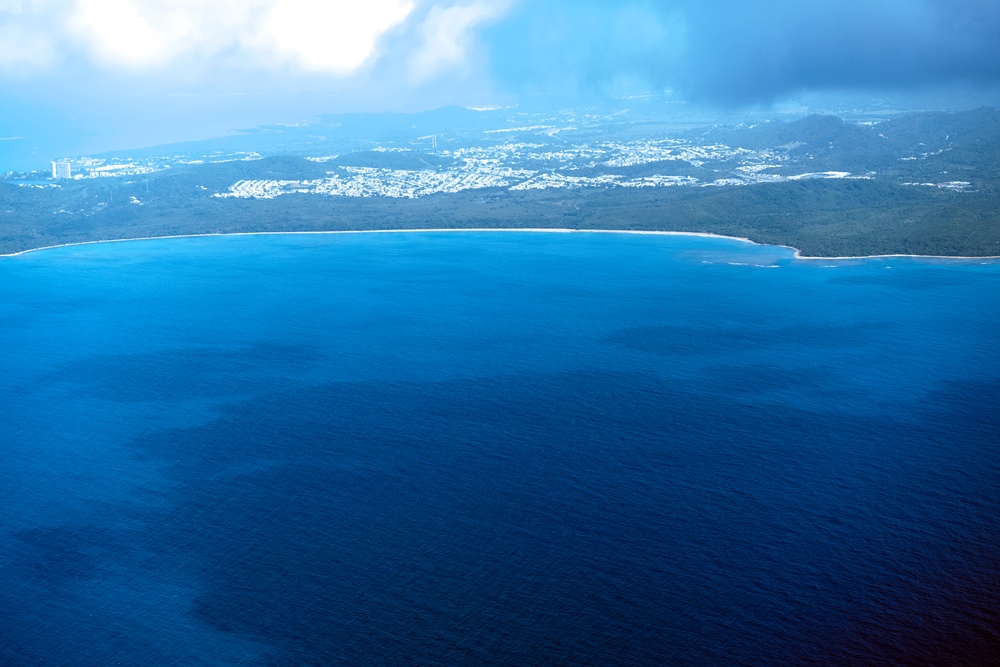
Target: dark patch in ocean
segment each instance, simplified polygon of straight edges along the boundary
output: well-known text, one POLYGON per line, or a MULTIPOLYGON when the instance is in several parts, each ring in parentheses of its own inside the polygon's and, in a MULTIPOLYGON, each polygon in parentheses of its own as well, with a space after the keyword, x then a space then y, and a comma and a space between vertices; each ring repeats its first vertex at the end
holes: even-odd
POLYGON ((260 343, 238 348, 191 348, 159 351, 140 354, 111 354, 97 355, 57 365, 53 371, 38 378, 37 382, 22 387, 24 391, 54 385, 75 396, 101 398, 120 402, 175 401, 244 395, 259 390, 285 375, 293 374, 322 360, 324 355, 318 348, 302 345, 286 345, 271 343, 260 343), (256 378, 259 387, 237 381, 264 367, 270 371, 256 378))
POLYGON ((884 581, 871 581, 871 600, 865 605, 851 610, 843 627, 832 628, 815 644, 819 658, 829 664, 960 665, 976 666, 1000 664, 1000 549, 1000 417, 1000 378, 963 382, 944 382, 915 408, 922 417, 922 431, 915 436, 934 445, 920 448, 926 459, 920 467, 899 471, 907 479, 909 498, 900 498, 922 539, 902 545, 894 571, 884 581))
POLYGON ((899 654, 899 665, 949 653, 935 639, 983 637, 967 654, 990 655, 990 623, 1000 620, 988 596, 1000 581, 995 570, 966 571, 967 560, 947 557, 963 536, 995 533, 1000 496, 971 493, 977 504, 958 515, 935 483, 938 466, 955 455, 953 443, 968 435, 988 467, 964 471, 989 485, 999 453, 982 450, 980 431, 966 432, 948 417, 949 441, 940 441, 938 422, 914 425, 823 412, 754 410, 727 399, 708 400, 656 377, 642 374, 571 373, 429 384, 382 383, 346 384, 267 397, 240 404, 214 423, 138 441, 133 446, 169 465, 183 500, 158 520, 148 548, 192 560, 205 587, 193 611, 216 629, 249 637, 281 649, 277 665, 318 664, 827 664, 839 649, 881 657, 881 638, 910 638, 925 618, 949 618, 954 632, 925 635, 912 653, 899 654), (881 629, 846 644, 843 637, 872 623, 881 629), (981 592, 948 594, 958 580, 981 592))
POLYGON ((89 525, 80 527, 70 526, 39 527, 15 532, 13 536, 20 545, 16 550, 17 558, 4 566, 16 568, 44 586, 58 588, 64 585, 67 580, 85 578, 93 575, 102 560, 112 555, 108 550, 111 531, 97 526, 89 525))
MULTIPOLYGON (((940 429, 946 432, 958 426, 957 433, 967 433, 973 430, 978 438, 984 445, 1000 447, 1000 395, 1000 378, 985 377, 961 382, 952 380, 941 382, 938 387, 923 399, 923 408, 940 429)), ((1000 476, 996 480, 1000 485, 1000 476)))
POLYGON ((831 371, 823 368, 793 368, 768 364, 745 364, 743 365, 718 365, 706 370, 694 385, 717 392, 759 396, 764 394, 794 390, 822 390, 831 371))

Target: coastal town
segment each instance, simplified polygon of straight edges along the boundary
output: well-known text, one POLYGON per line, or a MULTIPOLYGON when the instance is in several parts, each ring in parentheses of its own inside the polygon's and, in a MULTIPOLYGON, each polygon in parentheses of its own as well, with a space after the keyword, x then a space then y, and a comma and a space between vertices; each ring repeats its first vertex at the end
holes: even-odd
POLYGON ((933 167, 947 158, 950 144, 891 143, 884 132, 893 132, 893 123, 881 119, 842 121, 829 116, 812 116, 792 122, 756 122, 700 127, 666 124, 624 111, 602 114, 567 111, 533 114, 511 109, 459 109, 419 126, 411 121, 372 127, 357 119, 329 117, 293 125, 258 128, 222 140, 52 161, 52 179, 13 178, 9 182, 25 187, 58 187, 68 181, 115 179, 127 183, 182 172, 200 180, 199 194, 221 200, 265 200, 293 194, 325 197, 410 199, 469 191, 499 190, 508 192, 592 188, 617 189, 722 188, 814 180, 885 180, 903 186, 932 188, 959 193, 976 191, 977 183, 933 167), (278 157, 288 158, 279 166, 251 167, 255 163, 278 157), (870 144, 862 160, 856 159, 858 142, 870 144), (249 163, 246 169, 217 169, 229 163, 249 163))
MULTIPOLYGON (((732 186, 808 178, 873 178, 872 174, 854 175, 844 171, 806 172, 785 176, 772 171, 786 165, 788 158, 775 150, 757 151, 718 144, 700 145, 677 139, 625 142, 603 142, 592 145, 568 146, 553 149, 551 145, 525 142, 442 150, 425 154, 451 165, 443 169, 406 169, 342 166, 319 179, 249 179, 236 182, 226 191, 213 194, 221 198, 269 199, 288 194, 309 194, 348 197, 379 197, 410 198, 475 189, 500 188, 514 191, 559 188, 614 187, 732 186), (695 172, 710 169, 718 176, 707 181, 692 175, 677 174, 687 167, 695 172), (662 174, 645 169, 642 175, 629 174, 630 168, 667 165, 662 174)), ((415 150, 394 148, 398 152, 415 150)))
POLYGON ((176 154, 143 158, 131 157, 98 157, 84 156, 73 159, 63 158, 51 162, 51 176, 53 180, 85 180, 89 179, 130 177, 146 175, 186 165, 216 164, 241 160, 256 160, 262 157, 259 153, 242 152, 235 154, 218 153, 200 158, 192 158, 184 154, 176 154))

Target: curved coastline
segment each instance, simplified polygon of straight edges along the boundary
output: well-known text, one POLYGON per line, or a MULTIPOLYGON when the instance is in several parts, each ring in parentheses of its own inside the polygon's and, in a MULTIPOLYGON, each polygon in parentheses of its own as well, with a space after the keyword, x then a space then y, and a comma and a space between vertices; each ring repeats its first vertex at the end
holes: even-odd
POLYGON ((1000 260, 1000 255, 986 256, 962 256, 907 254, 900 253, 856 256, 815 256, 803 255, 799 249, 789 245, 760 243, 748 238, 701 232, 650 230, 585 229, 575 228, 414 228, 408 229, 283 231, 219 232, 93 240, 43 246, 0 255, 0 258, 11 258, 42 251, 70 247, 113 243, 192 238, 239 236, 291 235, 325 235, 405 233, 486 232, 565 233, 591 233, 702 237, 733 240, 754 245, 788 249, 794 252, 793 259, 811 261, 857 260, 891 258, 904 258, 969 261, 974 260, 1000 260))

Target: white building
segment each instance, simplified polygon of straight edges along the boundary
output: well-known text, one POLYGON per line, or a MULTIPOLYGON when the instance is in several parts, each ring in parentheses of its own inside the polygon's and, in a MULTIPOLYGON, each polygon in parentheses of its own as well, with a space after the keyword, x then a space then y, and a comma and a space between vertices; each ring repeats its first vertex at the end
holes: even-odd
POLYGON ((52 178, 57 179, 63 178, 67 179, 71 178, 71 165, 69 161, 54 161, 51 163, 52 167, 52 178))

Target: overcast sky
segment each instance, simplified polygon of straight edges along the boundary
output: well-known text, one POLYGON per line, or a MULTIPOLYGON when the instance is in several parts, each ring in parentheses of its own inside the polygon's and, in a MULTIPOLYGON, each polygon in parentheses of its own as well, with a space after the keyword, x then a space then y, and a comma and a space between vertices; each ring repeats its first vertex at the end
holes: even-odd
POLYGON ((450 104, 495 105, 556 96, 561 100, 668 90, 677 98, 719 107, 764 106, 806 91, 884 91, 898 93, 959 89, 996 90, 1000 83, 1000 3, 996 0, 287 0, 0 0, 0 143, 73 143, 89 151, 221 134, 230 129, 270 122, 290 122, 325 112, 356 110, 418 110, 450 104))

